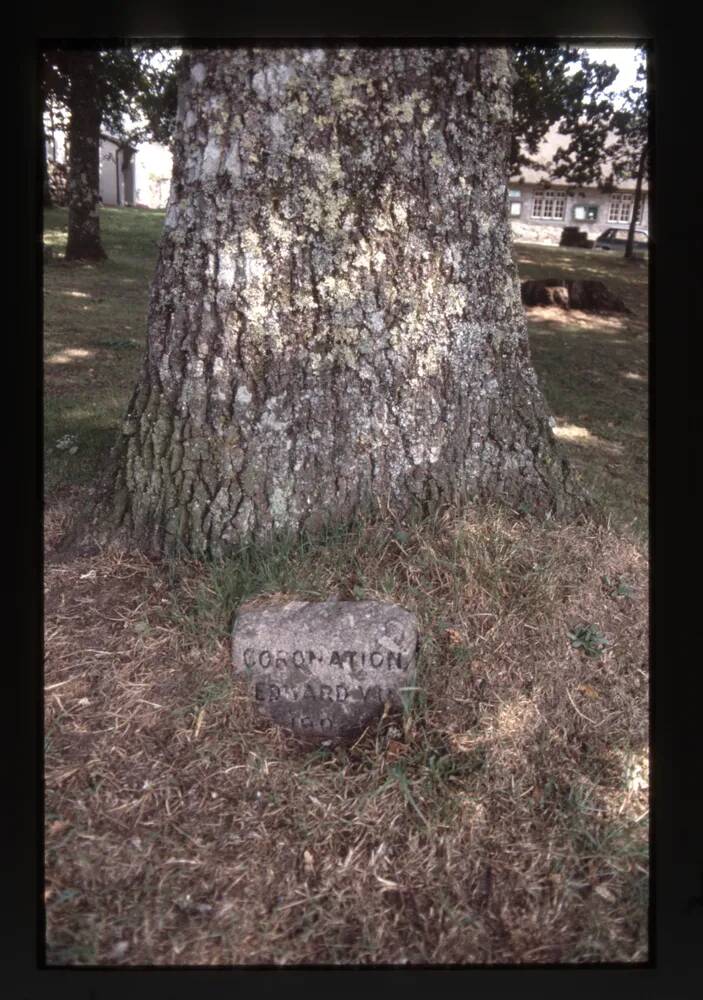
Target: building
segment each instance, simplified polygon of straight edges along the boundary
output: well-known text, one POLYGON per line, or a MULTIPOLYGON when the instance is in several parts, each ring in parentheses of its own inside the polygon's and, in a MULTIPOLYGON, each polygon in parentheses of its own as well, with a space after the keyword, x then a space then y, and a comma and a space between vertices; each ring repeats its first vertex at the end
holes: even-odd
MULTIPOLYGON (((172 165, 172 157, 167 147, 156 143, 144 143, 137 146, 126 143, 106 133, 101 133, 99 156, 99 191, 102 204, 106 206, 134 206, 158 209, 165 208, 169 196, 172 165)), ((65 193, 67 162, 67 150, 66 133, 57 129, 47 133, 48 168, 53 197, 57 204, 65 204, 65 193)))
MULTIPOLYGON (((509 186, 509 208, 514 239, 520 241, 559 244, 563 229, 567 227, 576 227, 590 239, 594 239, 610 227, 628 228, 631 221, 634 204, 635 179, 624 180, 611 190, 602 190, 595 186, 579 186, 550 178, 549 163, 558 147, 567 145, 569 138, 551 131, 537 154, 543 166, 536 168, 522 168, 520 174, 512 176, 509 186)), ((649 229, 649 212, 647 185, 645 181, 636 226, 649 229)))
POLYGON ((138 146, 132 146, 103 133, 100 144, 100 193, 103 204, 107 206, 134 206, 152 208, 165 208, 169 196, 172 165, 172 157, 167 147, 156 143, 144 143, 138 146))
POLYGON ((103 206, 135 205, 135 156, 137 148, 105 134, 101 134, 99 159, 100 181, 100 195, 103 206))
POLYGON ((166 207, 170 192, 172 168, 172 155, 166 146, 156 143, 143 143, 138 148, 135 160, 135 197, 137 206, 162 209, 166 207))

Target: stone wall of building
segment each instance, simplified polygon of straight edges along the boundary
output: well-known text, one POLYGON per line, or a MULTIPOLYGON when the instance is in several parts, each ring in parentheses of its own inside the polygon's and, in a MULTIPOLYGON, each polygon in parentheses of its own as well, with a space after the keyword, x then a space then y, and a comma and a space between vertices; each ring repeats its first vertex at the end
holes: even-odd
MULTIPOLYGON (((576 188, 556 185, 522 184, 510 185, 511 223, 514 239, 527 242, 534 242, 550 245, 559 245, 564 227, 575 227, 587 234, 589 239, 594 240, 609 228, 615 227, 627 229, 630 221, 624 217, 628 212, 617 213, 623 216, 616 221, 610 220, 611 206, 616 200, 619 205, 624 205, 623 198, 631 197, 631 192, 616 192, 605 193, 593 188, 576 188), (554 206, 554 214, 562 214, 561 218, 535 218, 536 202, 538 215, 544 214, 546 204, 554 206), (577 218, 578 208, 595 210, 595 219, 577 218), (515 214, 515 205, 519 205, 520 215, 515 214)), ((638 228, 648 229, 648 203, 645 195, 642 207, 641 221, 637 223, 638 228)))

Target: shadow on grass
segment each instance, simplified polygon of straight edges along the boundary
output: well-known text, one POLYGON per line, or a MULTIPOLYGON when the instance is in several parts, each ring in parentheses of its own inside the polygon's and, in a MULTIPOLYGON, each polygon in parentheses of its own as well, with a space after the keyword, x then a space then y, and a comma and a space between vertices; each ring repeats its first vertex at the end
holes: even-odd
POLYGON ((45 490, 48 494, 64 485, 82 485, 94 482, 116 439, 116 428, 122 411, 94 411, 75 409, 66 411, 47 406, 45 410, 44 461, 45 490), (56 447, 61 443, 65 443, 66 447, 56 447), (74 454, 70 453, 73 448, 77 449, 74 454))
POLYGON ((554 316, 554 310, 528 310, 528 323, 532 360, 544 393, 557 423, 555 434, 578 471, 585 473, 589 485, 620 524, 631 524, 640 532, 646 531, 648 439, 647 345, 645 339, 631 334, 627 325, 596 317, 554 316))
POLYGON ((533 244, 514 244, 514 254, 521 280, 555 278, 567 280, 592 279, 603 281, 613 292, 623 298, 628 308, 640 311, 646 307, 649 269, 648 262, 638 258, 633 261, 626 260, 622 255, 595 251, 538 246, 533 244))

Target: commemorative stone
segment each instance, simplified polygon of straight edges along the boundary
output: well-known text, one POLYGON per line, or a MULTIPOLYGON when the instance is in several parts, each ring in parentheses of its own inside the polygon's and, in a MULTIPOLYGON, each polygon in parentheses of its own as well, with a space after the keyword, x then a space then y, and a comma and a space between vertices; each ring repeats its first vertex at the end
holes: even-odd
POLYGON ((314 602, 292 601, 285 604, 241 610, 235 620, 232 633, 233 670, 248 677, 252 696, 261 713, 305 740, 324 741, 354 737, 381 715, 386 704, 391 709, 402 709, 410 698, 416 675, 417 622, 414 615, 397 605, 374 601, 334 601, 314 602))

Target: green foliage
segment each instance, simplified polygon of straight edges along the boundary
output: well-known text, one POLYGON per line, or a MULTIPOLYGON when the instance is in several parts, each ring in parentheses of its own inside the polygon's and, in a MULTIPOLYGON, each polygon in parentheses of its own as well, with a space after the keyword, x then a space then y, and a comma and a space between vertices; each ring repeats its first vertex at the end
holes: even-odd
POLYGON ((511 153, 511 172, 516 173, 524 166, 536 165, 533 157, 550 128, 555 127, 568 138, 567 145, 557 148, 552 165, 551 176, 578 185, 596 185, 605 188, 625 179, 648 176, 648 101, 646 87, 646 53, 640 48, 636 85, 610 97, 607 91, 616 79, 618 71, 615 66, 593 60, 582 50, 567 47, 530 45, 516 48, 514 58, 516 77, 513 93, 513 139, 511 153))
MULTIPOLYGON (((636 84, 621 92, 613 101, 598 93, 598 88, 613 82, 597 70, 595 74, 595 83, 581 109, 573 111, 565 117, 561 130, 570 135, 569 144, 555 153, 552 176, 565 179, 576 184, 596 184, 606 188, 624 180, 639 178, 641 182, 648 174, 648 131, 649 119, 646 80, 645 50, 640 49, 636 84)), ((636 206, 633 217, 638 213, 636 206)))
POLYGON ((168 50, 143 50, 148 57, 142 60, 142 85, 138 90, 136 96, 136 107, 146 121, 147 137, 164 145, 170 145, 174 133, 177 105, 177 93, 178 75, 182 65, 182 57, 176 57, 168 50))
MULTIPOLYGON (((108 49, 88 54, 97 59, 102 128, 130 145, 151 140, 169 144, 173 131, 176 108, 176 85, 178 58, 168 50, 144 46, 108 49)), ((45 50, 41 56, 41 91, 44 110, 50 110, 57 127, 65 128, 73 78, 78 64, 87 54, 83 49, 67 49, 45 50)))
POLYGON ((601 578, 603 584, 610 596, 615 598, 624 597, 629 598, 633 596, 634 592, 633 586, 619 577, 614 580, 607 576, 601 578))
POLYGON ((533 157, 550 128, 557 125, 562 133, 573 135, 573 139, 584 148, 573 151, 583 158, 583 167, 579 168, 585 179, 575 182, 585 183, 593 173, 593 164, 603 136, 603 124, 613 110, 602 92, 615 80, 618 71, 615 66, 592 61, 582 50, 554 45, 526 45, 514 49, 514 68, 516 75, 513 91, 513 138, 511 152, 511 173, 517 173, 521 167, 534 165, 533 157), (585 123, 588 135, 580 136, 580 130, 585 123), (577 72, 571 72, 575 64, 581 65, 577 72))
POLYGON ((641 168, 643 178, 647 177, 649 172, 648 155, 649 104, 646 83, 646 54, 644 49, 640 49, 636 84, 621 93, 621 102, 619 108, 613 114, 611 126, 617 140, 611 151, 615 179, 628 179, 636 177, 641 168))
POLYGON ((600 656, 604 650, 610 643, 600 631, 596 625, 592 624, 583 624, 578 626, 572 631, 568 633, 569 638, 573 647, 582 649, 586 656, 595 658, 600 656))
POLYGON ((556 178, 563 178, 577 185, 604 184, 605 152, 606 143, 612 127, 611 123, 614 110, 613 100, 604 92, 614 81, 618 72, 616 67, 594 62, 584 55, 582 59, 582 68, 574 74, 570 82, 571 86, 570 95, 559 130, 571 138, 566 147, 560 147, 555 154, 552 175, 556 178))

